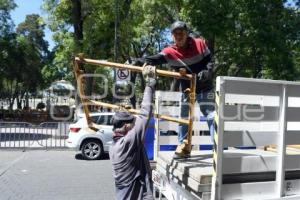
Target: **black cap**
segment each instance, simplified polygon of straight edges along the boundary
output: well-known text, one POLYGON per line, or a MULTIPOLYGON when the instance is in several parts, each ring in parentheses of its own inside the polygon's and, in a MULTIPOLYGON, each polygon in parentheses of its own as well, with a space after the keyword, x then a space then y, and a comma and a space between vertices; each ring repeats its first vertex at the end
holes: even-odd
POLYGON ((123 121, 132 121, 134 118, 135 117, 131 114, 127 112, 122 111, 120 112, 116 112, 114 116, 115 121, 116 120, 123 121))
POLYGON ((113 126, 113 129, 117 128, 121 128, 125 123, 130 123, 134 121, 135 117, 131 114, 127 112, 121 111, 123 112, 116 112, 114 116, 112 117, 110 122, 113 126))
POLYGON ((177 29, 183 29, 187 31, 188 31, 188 29, 186 23, 182 21, 175 21, 171 26, 171 33, 172 33, 177 29))

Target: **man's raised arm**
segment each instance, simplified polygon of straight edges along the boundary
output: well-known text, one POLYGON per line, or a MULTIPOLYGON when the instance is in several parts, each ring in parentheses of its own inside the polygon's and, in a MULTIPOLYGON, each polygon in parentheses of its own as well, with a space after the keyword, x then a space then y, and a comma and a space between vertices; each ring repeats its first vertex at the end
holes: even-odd
POLYGON ((149 66, 144 66, 143 73, 146 83, 146 88, 145 86, 144 93, 142 103, 141 105, 140 114, 136 117, 136 121, 134 125, 134 128, 133 132, 135 136, 136 136, 138 140, 136 141, 143 141, 147 126, 150 118, 151 118, 152 114, 153 107, 152 105, 153 95, 155 90, 155 86, 156 82, 155 77, 156 72, 155 71, 155 67, 153 66, 147 65, 149 66))
POLYGON ((152 105, 153 95, 155 90, 155 86, 156 82, 155 77, 156 72, 154 71, 156 70, 154 66, 151 66, 147 65, 149 66, 144 66, 143 72, 143 76, 144 76, 146 82, 146 86, 144 92, 143 99, 142 101, 140 114, 143 116, 150 118, 152 113, 152 105))

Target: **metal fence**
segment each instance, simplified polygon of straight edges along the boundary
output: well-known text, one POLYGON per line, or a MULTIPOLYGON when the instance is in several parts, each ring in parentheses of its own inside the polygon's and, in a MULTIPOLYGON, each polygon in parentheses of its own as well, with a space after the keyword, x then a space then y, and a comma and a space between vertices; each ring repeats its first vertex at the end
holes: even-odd
POLYGON ((69 126, 70 122, 44 122, 38 125, 34 125, 30 123, 24 122, 0 122, 0 148, 17 148, 25 150, 31 148, 43 148, 47 149, 54 148, 66 148, 66 141, 68 134, 69 126))

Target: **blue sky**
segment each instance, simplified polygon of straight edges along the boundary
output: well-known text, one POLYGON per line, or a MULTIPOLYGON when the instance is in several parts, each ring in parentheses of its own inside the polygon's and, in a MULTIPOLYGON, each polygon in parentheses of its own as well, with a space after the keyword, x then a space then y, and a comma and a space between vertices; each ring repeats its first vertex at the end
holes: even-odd
MULTIPOLYGON (((13 20, 16 27, 17 27, 17 25, 25 20, 26 15, 31 14, 38 14, 41 16, 46 19, 47 15, 43 12, 41 8, 43 0, 14 0, 17 5, 17 7, 11 12, 11 16, 13 20)), ((46 39, 49 43, 49 50, 53 49, 54 43, 52 39, 52 35, 53 33, 47 28, 46 27, 45 34, 45 41, 46 39)))

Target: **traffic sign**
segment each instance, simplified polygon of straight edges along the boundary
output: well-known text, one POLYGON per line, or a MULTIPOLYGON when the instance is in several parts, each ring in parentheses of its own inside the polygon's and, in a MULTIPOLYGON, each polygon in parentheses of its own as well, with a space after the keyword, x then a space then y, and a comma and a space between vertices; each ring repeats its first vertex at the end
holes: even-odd
POLYGON ((130 71, 126 69, 117 69, 116 72, 116 81, 130 81, 130 71))

